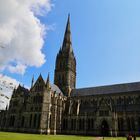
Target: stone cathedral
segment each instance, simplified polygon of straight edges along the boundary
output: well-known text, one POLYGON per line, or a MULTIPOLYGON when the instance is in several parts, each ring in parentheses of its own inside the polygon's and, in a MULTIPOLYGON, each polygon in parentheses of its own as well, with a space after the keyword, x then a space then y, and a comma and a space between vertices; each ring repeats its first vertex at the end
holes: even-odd
POLYGON ((49 80, 49 74, 47 79, 45 81, 40 74, 36 81, 32 80, 31 88, 27 89, 19 85, 13 92, 10 102, 9 108, 8 106, 5 111, 0 111, 0 131, 8 131, 30 133, 53 134, 63 134, 86 135, 111 136, 124 136, 130 133, 135 133, 136 135, 140 135, 140 82, 119 84, 113 85, 95 87, 76 89, 76 58, 75 58, 72 46, 70 23, 70 17, 68 17, 63 43, 56 57, 56 60, 54 76, 54 84, 51 84, 49 80))

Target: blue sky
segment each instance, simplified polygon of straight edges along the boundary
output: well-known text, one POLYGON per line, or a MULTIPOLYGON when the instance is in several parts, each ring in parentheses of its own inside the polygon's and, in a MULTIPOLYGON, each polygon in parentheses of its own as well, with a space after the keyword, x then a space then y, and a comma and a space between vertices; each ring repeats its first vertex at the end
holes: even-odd
POLYGON ((51 81, 53 84, 54 75, 55 61, 56 55, 59 49, 62 44, 68 13, 70 13, 71 21, 72 40, 74 52, 76 57, 77 63, 77 88, 95 86, 115 84, 120 83, 133 82, 140 81, 140 7, 140 0, 87 0, 82 2, 81 0, 54 0, 53 2, 54 6, 50 12, 46 15, 42 17, 39 17, 42 23, 49 25, 52 29, 47 32, 45 39, 45 43, 42 51, 43 51, 46 56, 46 63, 39 68, 33 67, 28 67, 24 75, 15 74, 7 71, 3 71, 2 73, 16 79, 26 85, 30 86, 32 75, 34 75, 35 79, 39 76, 40 72, 46 80, 49 71, 51 81))

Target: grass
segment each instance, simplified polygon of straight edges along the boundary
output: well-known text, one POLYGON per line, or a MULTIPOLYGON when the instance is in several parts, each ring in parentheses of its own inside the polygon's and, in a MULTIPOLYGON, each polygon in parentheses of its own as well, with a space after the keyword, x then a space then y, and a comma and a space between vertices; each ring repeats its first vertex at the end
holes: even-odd
MULTIPOLYGON (((6 132, 0 132, 0 140, 100 140, 96 137, 88 136, 79 136, 63 135, 47 135, 31 134, 16 133, 6 132)), ((119 137, 115 138, 111 137, 105 137, 105 139, 103 140, 126 140, 126 138, 124 137, 119 137)), ((137 140, 140 140, 140 138, 137 138, 137 140)))

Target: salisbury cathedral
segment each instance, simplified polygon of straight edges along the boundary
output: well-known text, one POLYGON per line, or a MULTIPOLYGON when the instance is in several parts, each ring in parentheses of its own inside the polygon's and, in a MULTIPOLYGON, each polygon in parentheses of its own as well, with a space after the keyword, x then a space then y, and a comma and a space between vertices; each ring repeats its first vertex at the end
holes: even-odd
POLYGON ((70 23, 70 18, 68 17, 63 43, 56 57, 56 60, 54 76, 54 84, 51 84, 49 80, 49 74, 47 79, 45 81, 40 74, 38 78, 35 82, 33 77, 32 81, 31 88, 27 89, 19 85, 13 92, 10 102, 9 107, 7 107, 5 111, 0 111, 0 130, 3 131, 21 132, 28 133, 55 134, 63 134, 86 135, 91 135, 114 136, 124 136, 130 133, 135 133, 136 135, 140 135, 140 82, 120 84, 104 86, 76 89, 76 59, 73 52, 71 36, 70 23))

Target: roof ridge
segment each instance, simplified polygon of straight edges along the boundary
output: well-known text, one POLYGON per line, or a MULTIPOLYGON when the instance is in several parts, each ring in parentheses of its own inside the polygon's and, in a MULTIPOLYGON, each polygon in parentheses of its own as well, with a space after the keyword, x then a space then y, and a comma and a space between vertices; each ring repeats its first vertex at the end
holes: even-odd
POLYGON ((136 84, 140 84, 140 81, 136 81, 138 82, 133 82, 125 83, 121 83, 108 85, 95 86, 91 87, 87 87, 74 89, 73 90, 88 89, 97 88, 105 87, 109 87, 116 86, 125 85, 136 84))

